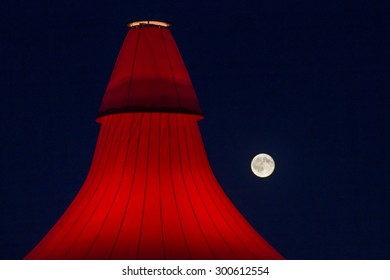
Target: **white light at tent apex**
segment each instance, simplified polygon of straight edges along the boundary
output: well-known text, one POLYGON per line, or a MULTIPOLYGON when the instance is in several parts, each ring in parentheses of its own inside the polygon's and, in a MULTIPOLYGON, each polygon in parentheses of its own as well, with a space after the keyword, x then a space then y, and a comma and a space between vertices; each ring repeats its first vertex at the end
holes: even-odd
POLYGON ((263 178, 270 176, 273 172, 275 168, 275 163, 273 159, 270 155, 263 153, 257 155, 252 159, 251 164, 251 168, 253 173, 257 176, 263 178))

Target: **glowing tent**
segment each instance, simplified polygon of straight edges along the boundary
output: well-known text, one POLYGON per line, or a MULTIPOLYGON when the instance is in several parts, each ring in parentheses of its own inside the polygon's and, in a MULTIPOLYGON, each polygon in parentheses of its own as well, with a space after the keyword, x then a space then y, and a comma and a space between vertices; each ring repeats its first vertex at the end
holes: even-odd
POLYGON ((162 22, 142 21, 129 24, 130 29, 119 54, 99 111, 97 120, 101 126, 91 167, 85 182, 66 212, 32 251, 27 255, 25 259, 282 259, 281 255, 260 236, 233 205, 216 180, 209 165, 197 123, 202 116, 195 92, 183 61, 167 24, 162 22))

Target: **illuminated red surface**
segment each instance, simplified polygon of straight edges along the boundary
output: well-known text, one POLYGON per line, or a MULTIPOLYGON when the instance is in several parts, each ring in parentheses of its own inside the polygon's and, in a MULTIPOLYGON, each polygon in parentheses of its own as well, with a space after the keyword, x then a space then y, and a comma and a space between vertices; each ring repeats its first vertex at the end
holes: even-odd
POLYGON ((176 44, 168 28, 154 25, 147 25, 130 28, 120 51, 103 99, 101 107, 99 111, 99 116, 115 113, 128 112, 181 112, 202 115, 194 89, 186 68, 176 44))
POLYGON ((122 48, 102 103, 98 119, 101 127, 90 171, 80 191, 64 214, 37 246, 27 255, 25 259, 282 259, 281 255, 270 246, 252 227, 229 200, 215 178, 209 165, 197 123, 200 113, 198 102, 183 62, 168 29, 155 26, 139 26, 131 28, 122 48), (167 45, 161 49, 162 42, 167 45))

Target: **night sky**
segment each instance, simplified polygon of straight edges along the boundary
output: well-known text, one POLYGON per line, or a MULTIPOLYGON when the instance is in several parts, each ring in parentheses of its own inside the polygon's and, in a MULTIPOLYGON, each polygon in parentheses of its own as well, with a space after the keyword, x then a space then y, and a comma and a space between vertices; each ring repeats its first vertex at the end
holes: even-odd
POLYGON ((236 206, 263 237, 288 259, 390 259, 390 82, 390 10, 387 1, 211 1, 81 1, 77 0, 43 1, 6 0, 1 2, 0 33, 1 132, 0 157, 0 259, 21 259, 36 245, 60 217, 77 193, 88 173, 99 130, 95 118, 119 50, 127 32, 126 23, 136 20, 153 19, 172 22, 171 31, 178 45, 194 85, 205 118, 199 124, 211 165, 219 182, 236 206), (275 173, 267 179, 256 178, 249 168, 253 156, 261 152, 269 153, 276 161, 275 173))

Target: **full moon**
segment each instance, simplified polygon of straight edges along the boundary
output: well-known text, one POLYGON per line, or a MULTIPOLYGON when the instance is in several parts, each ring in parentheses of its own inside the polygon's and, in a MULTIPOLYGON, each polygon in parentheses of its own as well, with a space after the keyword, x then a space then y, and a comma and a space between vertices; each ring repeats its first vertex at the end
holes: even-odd
POLYGON ((262 153, 257 155, 253 158, 253 159, 251 163, 251 168, 253 173, 257 176, 263 178, 270 176, 273 172, 275 168, 275 163, 272 157, 267 154, 262 153))

